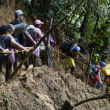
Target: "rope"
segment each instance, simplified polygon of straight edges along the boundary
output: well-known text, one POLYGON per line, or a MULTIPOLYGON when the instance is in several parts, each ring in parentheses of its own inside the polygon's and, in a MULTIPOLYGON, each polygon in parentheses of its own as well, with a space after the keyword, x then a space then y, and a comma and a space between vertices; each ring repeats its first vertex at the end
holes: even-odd
MULTIPOLYGON (((11 51, 0 51, 0 53, 7 54, 9 54, 14 53, 11 51)), ((13 52, 16 53, 21 52, 25 52, 27 50, 17 50, 13 52)), ((32 50, 32 48, 27 48, 28 50, 32 50)))
MULTIPOLYGON (((53 50, 64 56, 68 58, 72 58, 59 51, 54 48, 52 48, 53 50)), ((75 59, 74 58, 75 61, 83 65, 88 66, 88 65, 79 61, 75 59)))

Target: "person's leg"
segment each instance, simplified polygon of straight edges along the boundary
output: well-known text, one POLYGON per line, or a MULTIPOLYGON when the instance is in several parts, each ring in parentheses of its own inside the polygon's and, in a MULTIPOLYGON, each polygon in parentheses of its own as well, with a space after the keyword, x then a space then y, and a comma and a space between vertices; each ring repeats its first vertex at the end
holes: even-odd
MULTIPOLYGON (((21 51, 20 55, 22 60, 27 56, 27 52, 23 52, 23 54, 21 51)), ((29 63, 27 59, 24 64, 25 65, 25 69, 27 69, 29 67, 29 63)))
POLYGON ((71 67, 71 74, 74 75, 75 69, 74 67, 71 67))
POLYGON ((95 78, 98 83, 97 88, 99 89, 101 87, 102 83, 100 81, 98 73, 97 75, 96 73, 95 78))
POLYGON ((18 53, 15 53, 15 60, 14 65, 14 69, 15 71, 17 67, 18 57, 18 53))
MULTIPOLYGON (((29 67, 29 63, 27 59, 24 64, 26 69, 29 67)), ((24 52, 23 59, 27 56, 27 52, 24 52)))
POLYGON ((92 87, 95 87, 96 81, 96 79, 95 75, 92 75, 91 82, 92 80, 92 87))
POLYGON ((7 80, 11 75, 11 73, 12 63, 9 63, 8 68, 9 68, 7 72, 6 71, 6 75, 5 79, 7 80))
POLYGON ((36 57, 37 56, 33 55, 33 67, 36 67, 37 65, 36 61, 36 57))
POLYGON ((1 58, 0 56, 0 84, 3 84, 5 81, 5 76, 2 71, 2 68, 5 61, 5 58, 1 58))
POLYGON ((51 67, 52 67, 52 63, 51 54, 51 47, 47 47, 46 50, 47 62, 48 66, 51 67))

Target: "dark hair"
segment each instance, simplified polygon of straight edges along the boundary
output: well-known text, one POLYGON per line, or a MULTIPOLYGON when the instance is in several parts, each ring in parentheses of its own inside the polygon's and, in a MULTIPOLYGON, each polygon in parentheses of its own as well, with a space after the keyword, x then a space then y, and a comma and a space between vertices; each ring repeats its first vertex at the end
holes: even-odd
POLYGON ((6 31, 7 33, 9 29, 8 26, 4 25, 3 24, 0 28, 0 35, 6 34, 6 31))
POLYGON ((39 25, 41 24, 34 24, 35 27, 39 28, 39 25))

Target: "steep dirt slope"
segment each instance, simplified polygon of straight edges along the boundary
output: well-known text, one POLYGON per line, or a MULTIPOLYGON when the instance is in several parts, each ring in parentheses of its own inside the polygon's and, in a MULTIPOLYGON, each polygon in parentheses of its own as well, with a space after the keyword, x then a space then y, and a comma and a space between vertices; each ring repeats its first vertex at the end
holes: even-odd
MULTIPOLYGON (((32 65, 28 71, 22 71, 20 74, 20 76, 18 76, 7 83, 6 83, 1 86, 0 87, 0 110, 6 110, 6 104, 4 99, 7 99, 6 96, 9 97, 9 105, 11 109, 12 110, 57 110, 61 108, 64 103, 65 100, 68 100, 74 104, 77 102, 87 98, 93 97, 102 94, 101 90, 94 89, 88 86, 87 88, 84 81, 83 83, 80 79, 77 79, 69 73, 64 73, 63 70, 59 71, 55 71, 51 68, 48 67, 44 65, 45 66, 39 67, 38 66, 33 72, 32 65)), ((86 103, 75 108, 78 110, 103 110, 103 108, 109 108, 105 110, 109 110, 110 106, 107 100, 99 100, 87 103, 86 103)))

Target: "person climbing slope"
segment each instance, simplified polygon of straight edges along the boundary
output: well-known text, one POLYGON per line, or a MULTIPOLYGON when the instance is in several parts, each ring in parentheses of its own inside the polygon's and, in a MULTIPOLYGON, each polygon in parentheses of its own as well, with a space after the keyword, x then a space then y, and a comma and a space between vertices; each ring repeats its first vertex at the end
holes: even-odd
POLYGON ((102 72, 103 73, 105 77, 106 87, 106 92, 110 92, 110 64, 106 64, 105 62, 102 62, 100 63, 102 72))
POLYGON ((91 72, 92 76, 91 74, 92 85, 93 83, 92 87, 95 87, 96 81, 98 83, 97 86, 98 90, 102 85, 101 76, 101 69, 99 65, 97 65, 91 64, 90 67, 92 70, 92 74, 91 72))

